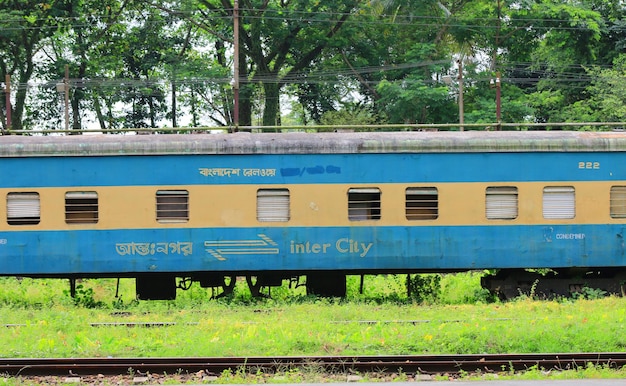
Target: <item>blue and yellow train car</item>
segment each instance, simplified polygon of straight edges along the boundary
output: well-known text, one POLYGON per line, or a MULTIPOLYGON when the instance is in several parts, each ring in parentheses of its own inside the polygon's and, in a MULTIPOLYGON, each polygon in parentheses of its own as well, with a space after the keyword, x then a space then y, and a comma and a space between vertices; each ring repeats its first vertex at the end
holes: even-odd
POLYGON ((510 294, 534 279, 525 268, 547 269, 556 274, 545 282, 565 285, 565 291, 590 283, 619 293, 626 264, 624 230, 626 223, 626 133, 554 132, 376 132, 368 133, 263 133, 160 135, 0 136, 0 149, 0 275, 73 278, 90 277, 135 277, 140 299, 175 298, 177 278, 189 278, 207 287, 227 286, 225 278, 243 276, 256 279, 259 286, 276 285, 286 278, 304 276, 312 293, 344 295, 346 274, 445 272, 492 269, 500 273, 484 282, 491 289, 510 294))

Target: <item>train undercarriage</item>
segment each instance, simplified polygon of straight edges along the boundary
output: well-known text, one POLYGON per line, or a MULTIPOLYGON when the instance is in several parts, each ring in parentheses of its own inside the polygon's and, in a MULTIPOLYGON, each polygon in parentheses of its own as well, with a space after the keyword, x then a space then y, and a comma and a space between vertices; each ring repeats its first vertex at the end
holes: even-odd
MULTIPOLYGON (((280 286, 288 280, 290 287, 305 286, 307 294, 325 297, 345 297, 347 289, 346 282, 347 275, 356 273, 341 271, 315 271, 302 275, 279 272, 239 274, 208 273, 204 272, 186 276, 168 273, 135 275, 137 298, 141 300, 175 300, 177 289, 188 290, 195 281, 203 288, 212 289, 214 298, 229 296, 233 293, 238 280, 245 281, 253 297, 271 297, 271 288, 280 286)), ((481 286, 503 301, 522 296, 544 299, 551 299, 559 297, 615 295, 626 296, 626 270, 617 268, 569 268, 567 269, 540 269, 536 270, 514 269, 501 269, 492 274, 485 274, 481 279, 481 286)), ((75 294, 76 278, 70 278, 70 293, 75 294)), ((363 292, 364 275, 360 273, 361 279, 360 291, 363 292)))
POLYGON ((481 282, 482 287, 489 290, 503 300, 507 300, 522 296, 529 296, 534 298, 549 299, 561 297, 586 296, 615 295, 624 296, 626 287, 626 273, 623 269, 609 268, 570 268, 566 269, 542 269, 538 270, 508 269, 500 270, 495 274, 482 277, 481 282))
MULTIPOLYGON (((199 273, 191 276, 182 278, 177 285, 177 276, 169 274, 152 274, 140 275, 136 277, 136 289, 138 300, 168 300, 175 299, 177 289, 188 290, 193 282, 198 282, 202 288, 210 288, 213 292, 213 298, 225 297, 233 293, 238 277, 237 275, 227 275, 211 273, 199 273)), ((301 276, 297 275, 292 276, 281 273, 264 273, 250 274, 240 277, 244 278, 253 297, 266 297, 270 296, 271 287, 281 286, 286 279, 292 287, 306 286, 307 294, 312 294, 324 297, 346 297, 346 272, 309 272, 306 276, 305 282, 301 282, 301 276)))

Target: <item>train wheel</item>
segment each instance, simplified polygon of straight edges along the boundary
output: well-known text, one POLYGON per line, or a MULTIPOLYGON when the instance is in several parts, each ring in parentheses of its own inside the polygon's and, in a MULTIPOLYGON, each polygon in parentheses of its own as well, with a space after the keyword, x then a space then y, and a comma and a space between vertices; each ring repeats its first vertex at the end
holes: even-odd
POLYGON ((261 297, 261 286, 259 280, 256 280, 256 282, 253 282, 252 276, 247 275, 246 277, 246 281, 247 283, 252 297, 261 297))
POLYGON ((346 276, 344 273, 330 272, 320 272, 316 273, 308 274, 306 281, 307 294, 311 295, 315 295, 323 297, 346 297, 346 276))
POLYGON ((213 295, 211 299, 216 299, 232 295, 234 293, 234 289, 236 284, 237 278, 236 276, 231 276, 229 277, 222 277, 221 284, 221 285, 217 286, 222 288, 222 292, 217 295, 213 295), (231 278, 227 285, 226 280, 227 278, 231 278))
POLYGON ((260 277, 256 277, 256 281, 253 281, 253 277, 248 275, 247 277, 246 275, 246 280, 252 297, 269 297, 269 295, 266 295, 260 292, 263 287, 263 281, 260 277))

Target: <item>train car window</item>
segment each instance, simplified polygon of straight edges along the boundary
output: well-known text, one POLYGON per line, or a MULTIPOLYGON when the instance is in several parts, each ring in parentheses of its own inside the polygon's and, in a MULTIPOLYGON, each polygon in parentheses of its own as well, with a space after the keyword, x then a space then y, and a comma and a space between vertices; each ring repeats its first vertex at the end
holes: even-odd
POLYGON ((518 188, 509 186, 498 186, 496 187, 487 187, 486 192, 486 218, 492 220, 512 220, 518 218, 518 188))
POLYGON ((438 190, 434 187, 412 187, 406 189, 405 199, 406 198, 405 212, 407 220, 432 220, 438 218, 438 190))
POLYGON ((610 193, 610 214, 612 218, 626 218, 626 186, 612 186, 610 193))
POLYGON ((257 220, 261 222, 285 222, 290 220, 290 193, 288 189, 259 189, 257 192, 257 220))
POLYGON ((189 193, 185 190, 159 190, 156 194, 156 218, 159 223, 174 223, 189 222, 189 193))
POLYGON ((7 196, 7 221, 9 225, 32 225, 39 224, 40 220, 40 200, 39 193, 33 192, 10 192, 7 196))
POLYGON ((377 188, 350 188, 348 191, 348 218, 352 221, 377 220, 381 219, 381 191, 377 188))
POLYGON ((96 192, 92 191, 71 191, 65 193, 65 218, 67 224, 88 224, 97 223, 99 215, 98 204, 98 196, 96 192))
POLYGON ((544 187, 543 194, 543 217, 546 219, 573 219, 575 216, 575 189, 571 186, 550 186, 544 187))

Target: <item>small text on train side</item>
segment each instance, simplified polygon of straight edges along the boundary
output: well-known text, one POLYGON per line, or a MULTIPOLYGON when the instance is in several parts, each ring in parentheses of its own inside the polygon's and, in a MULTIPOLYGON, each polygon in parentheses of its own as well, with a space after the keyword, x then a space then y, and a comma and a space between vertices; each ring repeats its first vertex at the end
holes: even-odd
POLYGON ((583 233, 557 233, 554 237, 558 240, 582 240, 586 238, 586 235, 583 233))
POLYGON ((600 162, 592 162, 586 161, 588 162, 582 161, 581 160, 578 164, 578 168, 581 169, 600 169, 600 162))

